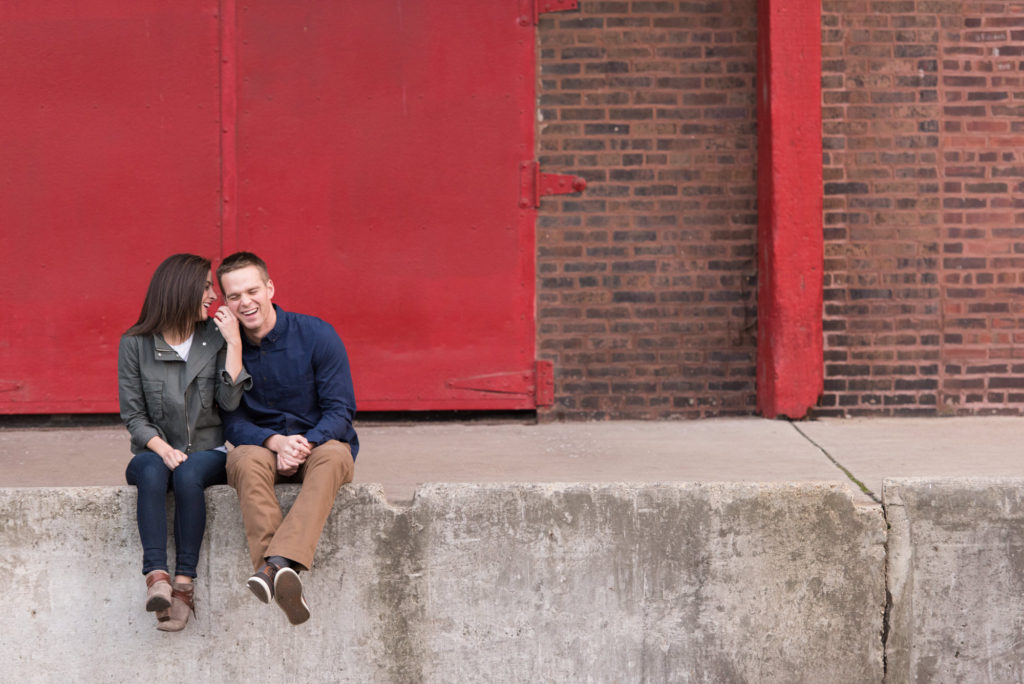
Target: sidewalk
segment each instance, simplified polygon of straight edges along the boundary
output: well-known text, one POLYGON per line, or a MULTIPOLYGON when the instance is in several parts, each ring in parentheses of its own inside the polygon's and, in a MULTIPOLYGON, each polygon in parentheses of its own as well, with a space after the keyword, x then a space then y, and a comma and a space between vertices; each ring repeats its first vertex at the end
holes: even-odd
MULTIPOLYGON (((409 503, 418 485, 427 482, 504 482, 839 481, 847 484, 862 504, 876 503, 884 478, 935 476, 960 477, 1023 477, 1024 469, 1024 417, 973 417, 969 418, 887 418, 831 419, 794 423, 756 418, 716 419, 681 422, 644 422, 634 421, 530 425, 503 423, 357 424, 361 443, 354 481, 382 484, 388 500, 394 504, 409 503)), ((0 487, 122 485, 129 455, 128 433, 121 427, 0 429, 0 487)))

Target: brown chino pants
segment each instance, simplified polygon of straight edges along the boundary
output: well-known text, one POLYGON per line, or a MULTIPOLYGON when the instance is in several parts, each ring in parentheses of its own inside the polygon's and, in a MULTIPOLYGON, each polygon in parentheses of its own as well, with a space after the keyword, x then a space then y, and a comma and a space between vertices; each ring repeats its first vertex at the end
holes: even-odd
POLYGON ((296 562, 307 570, 312 566, 314 552, 340 486, 353 480, 354 464, 349 444, 331 439, 314 448, 311 454, 294 475, 284 476, 277 473, 276 453, 261 446, 245 445, 233 448, 227 455, 227 481, 237 491, 254 569, 259 569, 267 556, 282 556, 296 562), (273 486, 280 482, 302 482, 301 489, 287 515, 283 517, 273 486))

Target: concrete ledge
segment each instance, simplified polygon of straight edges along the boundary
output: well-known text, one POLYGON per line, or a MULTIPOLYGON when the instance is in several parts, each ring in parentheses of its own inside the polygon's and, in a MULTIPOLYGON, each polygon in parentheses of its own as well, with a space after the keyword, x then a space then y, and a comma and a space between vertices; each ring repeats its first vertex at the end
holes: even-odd
POLYGON ((1024 479, 956 479, 885 480, 882 497, 890 526, 888 582, 892 600, 889 636, 886 649, 888 680, 895 682, 1016 682, 1024 680, 1024 536, 1024 479))
MULTIPOLYGON (((141 554, 134 521, 135 490, 131 487, 0 489, 0 566, 8 583, 0 624, 7 656, 4 677, 13 681, 127 681, 153 677, 169 681, 396 681, 400 682, 519 681, 881 682, 885 523, 880 508, 857 506, 846 486, 823 484, 604 485, 429 485, 421 488, 409 508, 390 507, 375 484, 343 487, 321 542, 313 572, 304 577, 314 617, 303 626, 291 628, 277 607, 258 604, 242 585, 249 569, 237 500, 228 487, 208 491, 208 528, 197 591, 198 617, 182 634, 162 634, 142 606, 141 554)), ((278 492, 286 506, 294 497, 295 487, 281 486, 278 492)))

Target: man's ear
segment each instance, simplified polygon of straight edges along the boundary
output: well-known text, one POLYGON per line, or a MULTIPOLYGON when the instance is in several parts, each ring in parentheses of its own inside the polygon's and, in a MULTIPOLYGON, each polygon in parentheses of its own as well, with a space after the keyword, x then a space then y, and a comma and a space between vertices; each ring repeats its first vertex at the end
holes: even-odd
POLYGON ((268 278, 266 285, 268 292, 268 299, 273 297, 275 292, 274 285, 272 280, 268 278))

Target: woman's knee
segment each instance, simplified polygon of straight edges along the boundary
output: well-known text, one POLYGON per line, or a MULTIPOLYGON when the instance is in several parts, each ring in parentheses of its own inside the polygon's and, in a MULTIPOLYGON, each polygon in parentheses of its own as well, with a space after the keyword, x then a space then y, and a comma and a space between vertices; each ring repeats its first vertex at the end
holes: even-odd
POLYGON ((166 492, 168 485, 170 471, 159 456, 151 452, 143 452, 134 456, 127 470, 127 477, 129 484, 135 484, 140 491, 147 491, 166 492))
POLYGON ((225 459, 223 453, 214 451, 195 452, 174 470, 172 475, 175 490, 187 488, 202 490, 209 486, 225 483, 225 459))
POLYGON ((196 468, 186 468, 184 462, 172 472, 173 488, 176 493, 183 493, 189 491, 201 491, 205 488, 201 474, 196 468))

